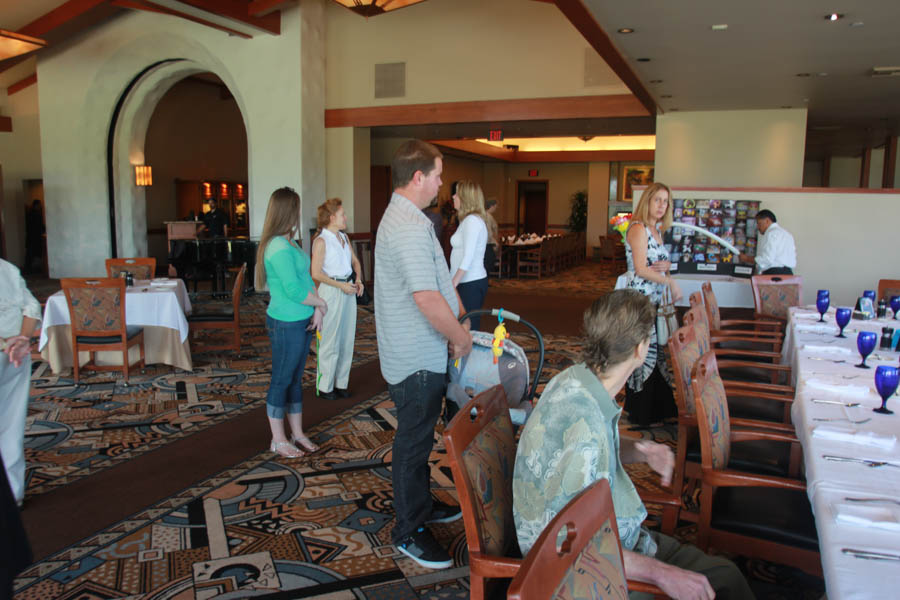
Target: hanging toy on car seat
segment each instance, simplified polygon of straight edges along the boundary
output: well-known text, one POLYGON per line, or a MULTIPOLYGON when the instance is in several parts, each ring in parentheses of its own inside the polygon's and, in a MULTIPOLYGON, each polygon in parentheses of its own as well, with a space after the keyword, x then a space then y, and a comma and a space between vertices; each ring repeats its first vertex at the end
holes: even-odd
POLYGON ((503 322, 502 309, 501 310, 501 314, 498 318, 500 322, 494 330, 494 337, 492 342, 493 364, 497 364, 499 358, 503 352, 502 348, 505 339, 509 338, 509 334, 503 322))

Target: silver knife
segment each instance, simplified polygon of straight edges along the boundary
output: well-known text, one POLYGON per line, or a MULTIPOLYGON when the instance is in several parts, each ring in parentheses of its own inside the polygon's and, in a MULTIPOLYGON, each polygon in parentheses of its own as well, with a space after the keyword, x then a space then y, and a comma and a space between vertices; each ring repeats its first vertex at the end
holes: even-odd
POLYGON ((879 461, 867 459, 863 459, 852 457, 847 457, 832 455, 822 455, 822 459, 839 462, 851 462, 860 463, 870 467, 875 467, 888 466, 900 468, 900 465, 885 461, 879 461))
POLYGON ((877 560, 885 560, 900 561, 900 555, 896 554, 879 552, 866 550, 862 550, 847 548, 843 548, 842 553, 858 558, 877 560))

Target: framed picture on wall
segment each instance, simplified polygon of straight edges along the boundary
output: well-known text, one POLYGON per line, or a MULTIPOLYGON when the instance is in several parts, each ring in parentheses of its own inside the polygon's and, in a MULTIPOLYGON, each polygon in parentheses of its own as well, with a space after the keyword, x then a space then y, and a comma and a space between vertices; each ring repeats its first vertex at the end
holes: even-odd
POLYGON ((648 186, 654 182, 654 166, 651 164, 623 164, 620 168, 619 202, 632 203, 634 192, 634 186, 648 186))

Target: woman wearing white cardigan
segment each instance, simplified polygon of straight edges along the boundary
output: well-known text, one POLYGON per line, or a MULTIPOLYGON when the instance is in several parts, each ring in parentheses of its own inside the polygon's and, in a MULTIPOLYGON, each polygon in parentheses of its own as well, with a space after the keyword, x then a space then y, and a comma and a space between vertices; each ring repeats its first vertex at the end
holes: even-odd
POLYGON ((327 302, 329 309, 323 321, 317 356, 317 394, 326 399, 351 396, 348 385, 353 353, 356 325, 356 297, 361 295, 364 289, 361 274, 361 266, 348 237, 343 231, 347 225, 345 213, 340 199, 333 197, 318 207, 318 225, 321 231, 312 243, 311 276, 318 284, 318 294, 327 302))
MULTIPOLYGON (((459 218, 459 227, 451 238, 450 271, 453 283, 467 312, 482 308, 488 287, 487 273, 484 266, 484 256, 488 239, 483 191, 477 183, 468 180, 458 181, 456 193, 453 197, 453 202, 459 218)), ((480 324, 480 317, 471 318, 471 329, 477 330, 480 324)))

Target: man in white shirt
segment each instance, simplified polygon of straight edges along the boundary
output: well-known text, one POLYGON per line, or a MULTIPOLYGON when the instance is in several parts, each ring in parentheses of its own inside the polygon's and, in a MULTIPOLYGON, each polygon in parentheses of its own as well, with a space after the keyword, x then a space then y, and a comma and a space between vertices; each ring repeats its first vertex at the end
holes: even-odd
POLYGON ((745 254, 740 255, 740 261, 744 263, 755 263, 759 273, 765 275, 793 275, 793 270, 796 266, 796 249, 793 236, 786 230, 779 226, 775 214, 766 208, 757 213, 756 220, 760 235, 757 251, 755 258, 745 254))

